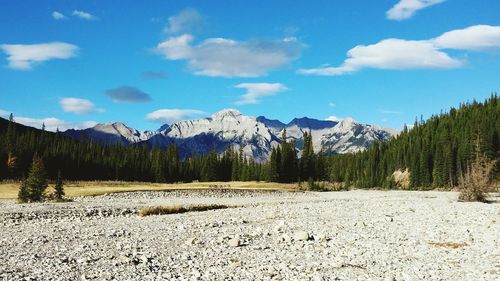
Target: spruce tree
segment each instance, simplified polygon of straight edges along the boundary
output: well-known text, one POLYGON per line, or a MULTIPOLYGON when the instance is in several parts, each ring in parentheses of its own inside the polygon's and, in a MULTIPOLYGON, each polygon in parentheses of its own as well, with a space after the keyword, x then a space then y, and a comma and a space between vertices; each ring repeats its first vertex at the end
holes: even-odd
POLYGON ((59 169, 58 173, 54 189, 54 193, 55 199, 61 200, 65 194, 63 183, 61 175, 61 171, 59 169))
POLYGON ((48 185, 44 165, 41 159, 36 153, 33 158, 32 165, 30 170, 26 181, 27 187, 29 194, 29 200, 35 202, 43 200, 43 195, 48 185))
POLYGON ((29 202, 29 192, 27 184, 26 179, 23 178, 21 182, 20 187, 18 193, 18 203, 25 203, 29 202))

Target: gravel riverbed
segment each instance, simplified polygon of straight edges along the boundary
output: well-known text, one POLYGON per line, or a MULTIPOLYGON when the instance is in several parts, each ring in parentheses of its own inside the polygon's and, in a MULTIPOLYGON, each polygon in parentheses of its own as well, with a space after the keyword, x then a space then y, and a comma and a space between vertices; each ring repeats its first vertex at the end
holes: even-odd
POLYGON ((291 192, 208 190, 201 191, 139 192, 76 198, 74 203, 15 204, 12 200, 0 200, 0 280, 500 280, 500 203, 457 203, 457 193, 449 192, 370 191, 360 190, 344 192, 291 192), (178 214, 139 217, 136 213, 140 208, 175 204, 227 204, 237 208, 178 214))

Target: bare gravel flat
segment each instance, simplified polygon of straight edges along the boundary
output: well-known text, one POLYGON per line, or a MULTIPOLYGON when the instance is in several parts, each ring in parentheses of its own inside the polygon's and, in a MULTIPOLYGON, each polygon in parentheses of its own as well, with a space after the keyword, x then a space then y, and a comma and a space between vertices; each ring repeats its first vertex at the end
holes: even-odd
POLYGON ((91 197, 78 197, 73 203, 43 204, 16 204, 11 200, 0 200, 0 279, 5 280, 500 280, 500 203, 457 203, 457 194, 452 192, 367 191, 359 190, 344 192, 298 192, 205 190, 200 191, 142 192, 113 194, 91 197), (139 208, 174 204, 227 204, 238 208, 191 213, 139 217, 136 213, 139 208))

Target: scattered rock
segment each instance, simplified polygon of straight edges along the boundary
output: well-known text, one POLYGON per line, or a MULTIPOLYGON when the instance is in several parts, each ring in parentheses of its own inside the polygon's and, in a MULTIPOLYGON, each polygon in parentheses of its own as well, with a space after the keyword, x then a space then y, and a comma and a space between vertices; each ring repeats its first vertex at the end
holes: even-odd
POLYGON ((319 234, 314 234, 313 236, 314 240, 319 242, 326 241, 328 240, 325 234, 321 233, 319 234))
POLYGON ((194 238, 188 238, 185 242, 186 245, 192 245, 196 244, 197 241, 196 240, 198 239, 194 238))
POLYGON ((473 280, 497 280, 498 272, 494 258, 500 245, 500 240, 497 234, 500 204, 484 204, 447 202, 456 194, 448 192, 367 191, 329 192, 322 193, 245 191, 220 191, 205 191, 134 192, 75 198, 75 202, 62 204, 15 204, 13 200, 0 200, 0 280, 179 280, 398 280, 430 280, 437 276, 444 280, 460 280, 464 275, 473 280), (135 215, 137 210, 150 206, 174 204, 199 204, 208 202, 235 205, 243 207, 211 212, 178 214, 141 219, 135 215), (461 260, 468 260, 468 266, 457 267, 461 260), (468 247, 461 247, 453 242, 467 243, 468 247), (430 247, 427 241, 442 242, 430 247), (425 199, 430 195, 437 199, 425 199), (428 232, 420 232, 426 226, 428 232))
POLYGON ((294 240, 299 241, 305 241, 310 239, 310 237, 308 233, 304 231, 298 231, 294 233, 294 240))
POLYGON ((282 241, 286 243, 290 243, 292 239, 291 238, 288 234, 283 234, 281 237, 281 241, 282 241))
POLYGON ((384 281, 396 281, 396 277, 395 279, 394 275, 390 274, 387 274, 384 279, 384 281))
POLYGON ((230 239, 227 243, 228 246, 233 247, 237 247, 241 246, 241 242, 240 239, 236 238, 231 238, 233 239, 230 239))

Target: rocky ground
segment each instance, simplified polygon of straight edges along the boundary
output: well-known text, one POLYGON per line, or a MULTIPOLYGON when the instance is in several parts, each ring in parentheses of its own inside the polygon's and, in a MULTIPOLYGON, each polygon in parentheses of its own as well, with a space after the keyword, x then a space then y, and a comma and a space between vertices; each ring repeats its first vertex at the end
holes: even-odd
POLYGON ((77 198, 73 203, 15 205, 13 201, 0 201, 0 279, 5 280, 306 280, 500 280, 500 203, 457 203, 457 193, 446 192, 360 191, 329 193, 223 191, 190 191, 125 193, 91 197, 77 198), (206 212, 140 217, 135 214, 139 208, 160 205, 201 204, 226 204, 240 207, 206 212))

